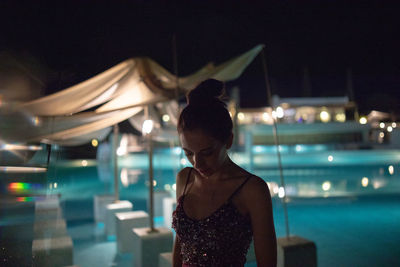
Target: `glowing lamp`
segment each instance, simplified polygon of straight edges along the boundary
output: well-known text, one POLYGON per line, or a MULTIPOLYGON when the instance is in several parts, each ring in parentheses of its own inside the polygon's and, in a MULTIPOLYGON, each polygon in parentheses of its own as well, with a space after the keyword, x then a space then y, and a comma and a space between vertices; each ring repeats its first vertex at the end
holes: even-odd
POLYGON ((162 119, 165 123, 166 122, 170 121, 170 116, 168 114, 164 114, 162 117, 162 119))
POLYGON ((145 134, 150 134, 153 128, 153 121, 151 120, 145 120, 143 123, 142 129, 142 133, 145 134))
POLYGON ((341 122, 345 122, 346 120, 346 115, 343 113, 339 113, 335 115, 335 117, 336 121, 341 122))
POLYGON ((284 116, 284 111, 282 107, 277 107, 276 110, 276 117, 279 118, 283 118, 284 116))
POLYGON ((367 118, 363 116, 363 117, 360 118, 359 121, 360 124, 366 124, 367 122, 367 118))
POLYGON ((329 113, 326 111, 321 111, 320 114, 320 118, 322 122, 329 122, 331 118, 329 113))
POLYGON ((91 143, 93 147, 97 147, 98 145, 98 140, 94 139, 93 140, 92 138, 91 143))

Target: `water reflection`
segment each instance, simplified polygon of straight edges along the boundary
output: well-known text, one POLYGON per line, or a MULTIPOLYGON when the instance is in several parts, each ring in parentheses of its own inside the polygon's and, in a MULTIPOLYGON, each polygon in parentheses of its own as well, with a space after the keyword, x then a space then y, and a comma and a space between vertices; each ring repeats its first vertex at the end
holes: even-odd
POLYGON ((129 187, 129 185, 137 184, 138 183, 139 175, 143 174, 141 170, 133 169, 122 168, 121 170, 120 177, 121 182, 124 187, 129 187))
POLYGON ((393 165, 390 165, 388 168, 389 174, 392 175, 394 174, 394 169, 393 165))
POLYGON ((363 187, 367 187, 369 183, 369 181, 368 177, 363 177, 361 181, 361 183, 363 187))
MULTIPOLYGON (((284 169, 284 174, 286 190, 281 193, 282 197, 285 192, 287 197, 318 197, 341 196, 351 196, 369 194, 396 193, 400 192, 400 176, 396 173, 382 172, 383 167, 377 166, 355 166, 337 167, 318 168, 298 168, 284 169)), ((266 169, 264 170, 256 169, 254 173, 268 181, 272 197, 273 196, 279 195, 279 189, 280 181, 279 170, 273 169, 266 169)))

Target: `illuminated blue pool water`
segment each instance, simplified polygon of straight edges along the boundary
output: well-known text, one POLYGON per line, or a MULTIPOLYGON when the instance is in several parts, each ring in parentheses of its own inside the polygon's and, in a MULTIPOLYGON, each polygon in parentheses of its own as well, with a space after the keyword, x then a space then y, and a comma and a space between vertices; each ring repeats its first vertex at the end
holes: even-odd
MULTIPOLYGON (((298 153, 282 153, 282 164, 287 196, 293 198, 338 197, 367 195, 376 194, 380 195, 400 193, 400 150, 373 150, 339 151, 322 150, 298 153)), ((94 194, 107 193, 113 190, 113 168, 110 163, 101 163, 91 160, 59 161, 51 165, 48 174, 48 190, 55 192, 62 192, 65 198, 91 198, 94 194), (76 196, 76 187, 84 187, 85 191, 76 196), (52 183, 57 183, 56 189, 52 183)), ((148 185, 148 155, 143 152, 120 157, 118 161, 119 169, 120 193, 122 197, 147 199, 148 185)), ((280 178, 276 153, 259 151, 253 153, 250 162, 248 153, 242 152, 232 153, 231 158, 240 165, 251 171, 268 182, 273 196, 277 194, 280 183, 280 178)), ((153 158, 154 168, 155 190, 166 190, 174 194, 173 188, 176 174, 182 167, 189 166, 179 149, 157 149, 153 158)))

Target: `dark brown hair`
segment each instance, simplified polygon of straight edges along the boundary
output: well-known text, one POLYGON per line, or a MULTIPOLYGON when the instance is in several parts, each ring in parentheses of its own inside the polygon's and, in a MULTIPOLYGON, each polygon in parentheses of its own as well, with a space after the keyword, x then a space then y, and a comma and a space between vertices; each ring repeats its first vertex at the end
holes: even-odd
POLYGON ((221 99, 225 91, 224 83, 214 79, 209 79, 199 84, 199 85, 188 93, 187 98, 187 106, 182 111, 179 117, 178 122, 177 129, 179 133, 189 130, 195 130, 199 129, 201 130, 223 143, 227 142, 232 133, 233 123, 225 104, 221 99))

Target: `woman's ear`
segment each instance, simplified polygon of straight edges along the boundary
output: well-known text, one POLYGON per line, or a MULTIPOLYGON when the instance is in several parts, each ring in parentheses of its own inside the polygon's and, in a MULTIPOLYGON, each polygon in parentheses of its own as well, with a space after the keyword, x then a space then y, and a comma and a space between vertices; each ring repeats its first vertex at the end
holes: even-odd
POLYGON ((232 147, 233 141, 233 136, 234 138, 233 132, 228 139, 227 143, 226 144, 226 149, 230 149, 232 147))

